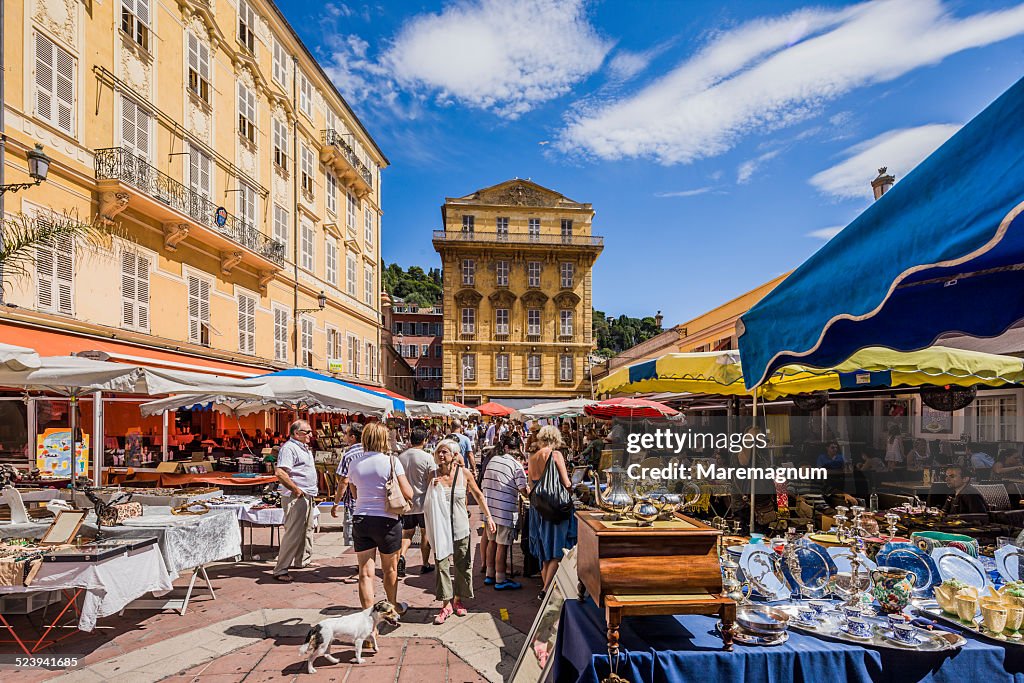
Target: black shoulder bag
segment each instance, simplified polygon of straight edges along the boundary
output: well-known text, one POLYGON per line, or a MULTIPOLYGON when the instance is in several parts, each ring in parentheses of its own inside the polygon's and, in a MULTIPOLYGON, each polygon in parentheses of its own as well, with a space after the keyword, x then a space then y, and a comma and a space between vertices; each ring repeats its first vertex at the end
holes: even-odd
POLYGON ((557 468, 553 461, 555 451, 551 451, 540 480, 530 493, 530 501, 531 507, 535 508, 543 519, 553 523, 559 523, 568 519, 573 513, 573 505, 569 491, 562 485, 557 468))

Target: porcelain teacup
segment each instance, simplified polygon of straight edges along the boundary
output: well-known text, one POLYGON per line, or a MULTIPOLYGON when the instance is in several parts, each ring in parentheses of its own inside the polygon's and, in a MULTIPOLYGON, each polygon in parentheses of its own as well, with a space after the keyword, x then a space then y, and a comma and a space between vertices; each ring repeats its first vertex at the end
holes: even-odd
POLYGON ((812 600, 807 603, 817 616, 823 615, 834 607, 832 602, 825 600, 812 600))
POLYGON ((891 626, 894 639, 900 642, 908 644, 916 644, 919 640, 917 630, 913 625, 908 622, 896 623, 890 621, 891 626))
POLYGON ((1024 607, 1012 604, 1006 605, 1007 613, 1007 621, 1005 630, 1015 632, 1019 630, 1024 622, 1024 607))
POLYGON ((986 628, 993 633, 1001 633, 1006 627, 1008 612, 1007 608, 1003 606, 987 605, 983 605, 981 608, 983 622, 986 628))
POLYGON ((978 607, 978 600, 976 596, 959 594, 955 598, 956 610, 959 617, 963 622, 973 623, 978 607))
POLYGON ((817 614, 813 609, 805 607, 799 607, 797 617, 800 622, 810 624, 816 623, 818 620, 817 614))
POLYGON ((852 617, 861 617, 863 614, 863 608, 859 605, 844 605, 842 608, 843 615, 848 619, 852 617))
POLYGON ((902 625, 907 623, 907 619, 905 617, 903 613, 888 614, 888 622, 891 628, 895 629, 897 626, 902 625))
POLYGON ((847 622, 847 631, 855 637, 866 638, 872 636, 872 626, 868 621, 861 617, 848 617, 847 622))

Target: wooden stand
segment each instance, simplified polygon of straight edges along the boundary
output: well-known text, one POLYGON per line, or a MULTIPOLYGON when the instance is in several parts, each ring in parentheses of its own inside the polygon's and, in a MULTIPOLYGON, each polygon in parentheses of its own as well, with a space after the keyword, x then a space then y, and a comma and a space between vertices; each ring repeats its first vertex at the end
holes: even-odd
POLYGON ((578 524, 578 553, 579 599, 583 601, 588 592, 605 611, 609 655, 614 673, 619 652, 619 628, 623 617, 632 615, 717 614, 722 622, 723 648, 732 651, 736 603, 721 595, 722 579, 716 541, 721 532, 696 520, 677 513, 672 520, 656 522, 650 527, 638 527, 632 520, 606 521, 602 512, 581 511, 576 513, 578 524))

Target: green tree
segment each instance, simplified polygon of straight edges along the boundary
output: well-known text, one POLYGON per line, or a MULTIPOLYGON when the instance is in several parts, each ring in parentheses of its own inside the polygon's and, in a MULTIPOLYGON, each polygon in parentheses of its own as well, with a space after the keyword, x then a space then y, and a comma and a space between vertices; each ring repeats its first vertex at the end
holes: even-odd
POLYGON ((593 308, 593 336, 597 343, 597 354, 606 357, 611 357, 621 352, 657 335, 662 331, 654 317, 634 318, 622 315, 617 318, 612 317, 610 322, 605 312, 593 308))
POLYGON ((409 303, 421 306, 432 306, 442 301, 442 283, 440 270, 431 268, 429 272, 424 271, 422 267, 416 266, 411 266, 406 270, 396 263, 391 263, 383 272, 383 285, 385 289, 391 296, 400 298, 409 303))

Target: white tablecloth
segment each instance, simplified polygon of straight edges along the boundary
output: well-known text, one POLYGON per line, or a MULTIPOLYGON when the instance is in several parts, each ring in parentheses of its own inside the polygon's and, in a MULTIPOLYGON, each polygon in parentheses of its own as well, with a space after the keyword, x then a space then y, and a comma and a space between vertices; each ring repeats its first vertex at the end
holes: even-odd
POLYGON ((61 497, 61 489, 42 489, 44 490, 28 491, 22 491, 21 494, 23 502, 46 502, 61 497))
MULTIPOLYGON (((170 514, 170 507, 145 507, 143 517, 130 519, 123 525, 103 528, 103 533, 110 538, 136 538, 157 537, 167 570, 174 580, 182 571, 220 560, 230 559, 241 555, 241 534, 234 512, 211 510, 208 514, 175 516, 170 514)), ((49 523, 34 522, 26 524, 0 524, 0 537, 22 537, 39 538, 45 533, 49 523)), ((94 513, 90 513, 82 529, 82 534, 91 537, 96 533, 94 513)))
POLYGON ((281 507, 252 509, 262 501, 254 496, 239 496, 228 496, 229 502, 217 504, 211 507, 216 510, 230 511, 240 520, 251 524, 264 525, 283 525, 284 511, 281 507))
POLYGON ((171 591, 172 581, 161 553, 155 544, 135 551, 98 562, 44 562, 31 587, 0 587, 0 594, 37 591, 85 589, 79 620, 79 628, 84 631, 94 630, 97 619, 117 613, 132 601, 150 592, 161 594, 171 591))
POLYGON ((203 515, 171 515, 169 508, 147 507, 142 517, 126 520, 124 524, 112 529, 104 528, 104 532, 117 537, 129 538, 160 534, 160 544, 170 575, 175 578, 183 571, 221 560, 230 559, 241 556, 241 533, 234 514, 229 512, 213 510, 203 515))

